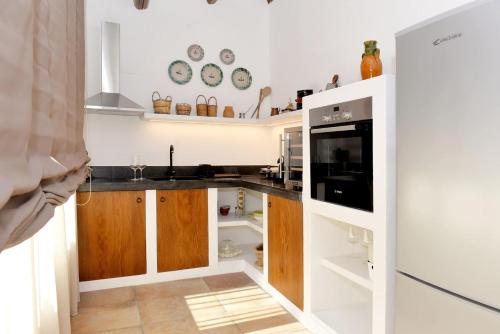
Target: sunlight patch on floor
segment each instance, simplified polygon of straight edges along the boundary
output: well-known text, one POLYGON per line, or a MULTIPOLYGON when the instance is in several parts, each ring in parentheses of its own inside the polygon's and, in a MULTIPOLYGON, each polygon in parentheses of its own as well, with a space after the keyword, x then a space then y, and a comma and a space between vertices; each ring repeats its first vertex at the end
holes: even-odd
MULTIPOLYGON (((218 292, 214 292, 185 296, 186 302, 197 325, 199 330, 204 330, 220 328, 233 325, 255 322, 259 322, 264 320, 286 315, 287 311, 282 308, 272 297, 257 286, 246 287, 226 290, 218 292)), ((285 331, 299 330, 303 327, 298 323, 289 323, 291 324, 280 325, 269 328, 263 331, 255 331, 255 333, 275 333, 285 331)))

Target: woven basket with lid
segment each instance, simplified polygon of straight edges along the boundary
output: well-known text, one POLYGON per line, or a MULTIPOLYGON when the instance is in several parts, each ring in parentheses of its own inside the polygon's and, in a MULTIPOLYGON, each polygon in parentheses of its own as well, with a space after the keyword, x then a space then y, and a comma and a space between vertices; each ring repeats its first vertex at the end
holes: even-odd
POLYGON ((177 103, 176 106, 176 113, 179 115, 183 115, 187 116, 191 114, 191 105, 187 103, 177 103))

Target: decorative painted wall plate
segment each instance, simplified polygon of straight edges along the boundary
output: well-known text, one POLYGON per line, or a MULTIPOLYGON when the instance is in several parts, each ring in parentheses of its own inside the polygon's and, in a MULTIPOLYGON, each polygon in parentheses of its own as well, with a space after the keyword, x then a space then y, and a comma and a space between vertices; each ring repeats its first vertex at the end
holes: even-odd
POLYGON ((237 68, 233 71, 232 75, 232 79, 233 85, 237 88, 241 90, 245 90, 249 88, 251 86, 252 82, 252 78, 251 74, 247 69, 243 68, 237 68))
POLYGON ((204 50, 200 45, 194 44, 189 47, 187 52, 189 57, 192 61, 197 61, 195 62, 201 61, 204 57, 204 50))
POLYGON ((178 60, 171 63, 168 70, 170 78, 176 83, 182 85, 186 84, 187 83, 191 80, 192 76, 192 70, 190 66, 187 62, 180 60, 178 60))
POLYGON ((235 55, 232 50, 228 49, 223 49, 220 53, 220 59, 224 64, 229 65, 233 64, 235 61, 235 55))
POLYGON ((202 68, 201 73, 201 77, 203 81, 207 86, 214 87, 218 86, 222 81, 223 79, 223 73, 220 67, 215 64, 211 63, 207 64, 202 68))

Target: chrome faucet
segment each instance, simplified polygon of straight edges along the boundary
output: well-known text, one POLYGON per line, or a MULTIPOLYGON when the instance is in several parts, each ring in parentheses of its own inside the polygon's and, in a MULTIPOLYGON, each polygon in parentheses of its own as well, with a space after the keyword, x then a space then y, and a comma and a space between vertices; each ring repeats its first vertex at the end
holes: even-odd
POLYGON ((169 166, 167 171, 167 175, 171 180, 175 179, 175 176, 176 172, 174 167, 173 166, 173 162, 174 146, 172 145, 170 145, 170 159, 169 166))

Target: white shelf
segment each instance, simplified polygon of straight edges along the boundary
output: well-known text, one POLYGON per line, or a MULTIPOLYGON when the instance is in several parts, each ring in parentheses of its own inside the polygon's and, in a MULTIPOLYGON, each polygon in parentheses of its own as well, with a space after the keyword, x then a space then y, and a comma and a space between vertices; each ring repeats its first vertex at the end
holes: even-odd
POLYGON ((364 229, 374 231, 374 229, 376 218, 373 212, 370 212, 339 205, 332 203, 323 202, 315 199, 309 200, 310 206, 310 212, 331 219, 355 226, 364 229))
POLYGON ((142 117, 142 116, 145 112, 144 110, 130 109, 103 109, 87 108, 85 109, 88 114, 106 115, 113 116, 129 116, 142 117))
POLYGON ((246 226, 251 228, 261 234, 263 233, 263 223, 253 219, 247 215, 240 217, 236 217, 235 213, 231 213, 227 216, 223 216, 219 215, 218 218, 218 226, 221 228, 235 227, 246 226))
POLYGON ((145 112, 140 118, 145 121, 161 122, 180 123, 202 124, 223 125, 252 126, 258 126, 269 127, 282 125, 299 122, 302 120, 302 111, 296 111, 282 114, 275 116, 258 119, 246 119, 232 118, 214 117, 192 116, 187 116, 171 114, 156 114, 152 112, 145 112))
POLYGON ((361 304, 349 305, 332 309, 315 312, 313 313, 315 317, 338 334, 367 334, 372 333, 372 313, 371 304, 365 303, 367 304, 361 304))
POLYGON ((373 282, 370 280, 367 266, 365 257, 362 255, 356 255, 352 256, 338 256, 326 258, 321 259, 321 265, 326 268, 354 282, 371 291, 373 288, 373 282))
POLYGON ((255 265, 256 259, 255 248, 258 244, 244 244, 242 245, 236 245, 234 246, 244 251, 239 256, 228 258, 220 258, 219 256, 219 262, 224 262, 239 261, 243 260, 245 261, 252 266, 257 270, 262 273, 263 273, 263 268, 255 265))

